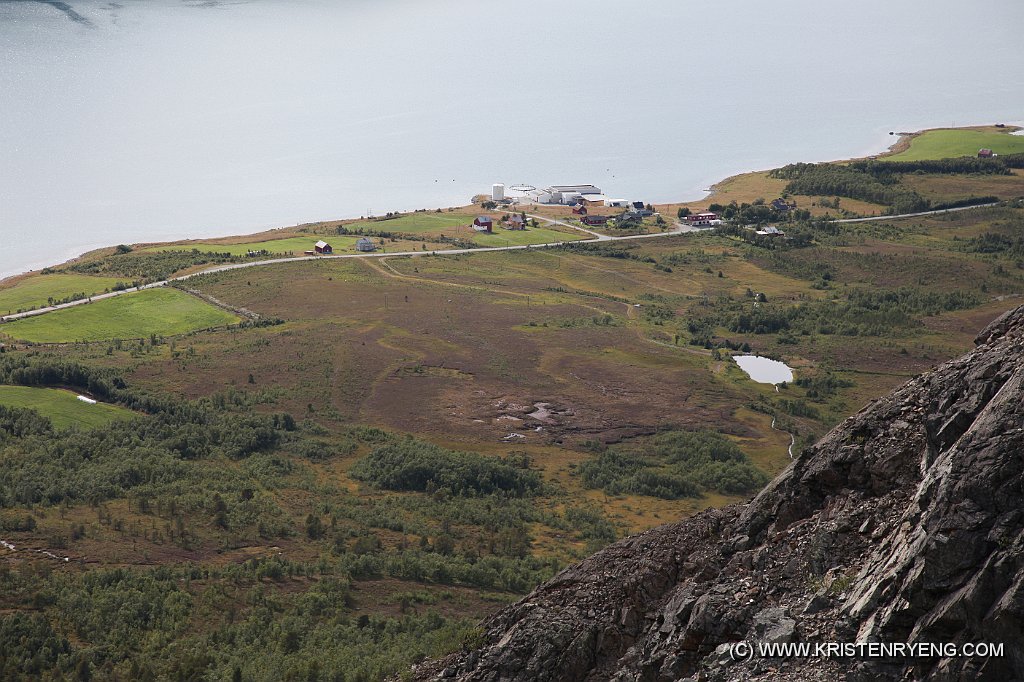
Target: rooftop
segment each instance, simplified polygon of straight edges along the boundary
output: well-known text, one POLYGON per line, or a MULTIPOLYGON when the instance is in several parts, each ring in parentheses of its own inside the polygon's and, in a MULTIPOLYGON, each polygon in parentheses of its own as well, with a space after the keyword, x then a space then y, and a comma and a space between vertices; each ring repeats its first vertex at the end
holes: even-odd
POLYGON ((567 193, 594 194, 601 194, 601 190, 596 186, 589 184, 584 184, 582 185, 554 185, 548 188, 548 191, 554 192, 567 193))

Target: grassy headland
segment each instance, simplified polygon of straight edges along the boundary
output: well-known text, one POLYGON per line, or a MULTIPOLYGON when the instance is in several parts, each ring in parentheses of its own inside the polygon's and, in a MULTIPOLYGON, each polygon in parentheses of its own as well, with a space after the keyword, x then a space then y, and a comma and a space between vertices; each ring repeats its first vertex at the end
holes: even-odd
POLYGON ((1024 153, 1024 136, 1011 134, 1021 129, 1013 126, 1000 128, 991 126, 976 128, 967 128, 934 129, 914 134, 899 142, 890 154, 881 155, 879 159, 887 161, 914 161, 944 159, 965 156, 976 156, 981 149, 991 149, 995 154, 1003 155, 1024 153))

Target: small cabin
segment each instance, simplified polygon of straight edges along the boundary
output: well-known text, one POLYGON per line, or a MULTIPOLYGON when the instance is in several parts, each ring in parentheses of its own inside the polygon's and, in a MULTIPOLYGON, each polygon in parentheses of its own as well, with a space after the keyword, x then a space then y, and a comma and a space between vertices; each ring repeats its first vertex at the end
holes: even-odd
POLYGON ((356 249, 361 252, 372 252, 376 250, 376 247, 372 241, 365 237, 363 237, 356 241, 356 249))
POLYGON ((579 205, 572 208, 572 213, 576 215, 580 215, 584 216, 587 215, 588 211, 587 207, 583 205, 579 205))
POLYGON ((632 209, 639 211, 645 209, 646 205, 641 201, 633 201, 631 204, 632 209))
POLYGON ((990 158, 994 157, 994 153, 992 149, 983 148, 978 151, 978 158, 990 158))
POLYGON ((491 218, 487 216, 479 216, 473 221, 473 226, 477 231, 490 233, 493 232, 493 222, 491 218))
POLYGON ((324 255, 333 253, 333 249, 331 245, 324 241, 320 239, 314 246, 314 250, 315 254, 324 255))
POLYGON ((593 226, 601 226, 606 225, 609 219, 607 216, 595 215, 587 215, 582 217, 581 221, 584 225, 593 226))
POLYGON ((507 229, 512 230, 526 230, 526 219, 520 214, 512 214, 508 219, 506 223, 507 229))

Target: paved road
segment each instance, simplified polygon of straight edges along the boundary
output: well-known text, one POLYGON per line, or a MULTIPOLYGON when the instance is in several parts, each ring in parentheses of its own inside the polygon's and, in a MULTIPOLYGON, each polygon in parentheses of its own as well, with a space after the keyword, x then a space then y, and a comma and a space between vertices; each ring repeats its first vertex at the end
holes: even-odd
MULTIPOLYGON (((94 296, 80 300, 0 317, 0 323, 34 316, 156 287, 164 286, 172 282, 185 280, 193 276, 246 268, 266 266, 286 262, 354 258, 411 257, 523 250, 549 247, 575 243, 588 243, 644 239, 698 232, 704 229, 677 223, 673 230, 666 232, 640 235, 610 236, 573 224, 539 215, 527 214, 531 218, 572 229, 590 235, 590 239, 554 242, 544 244, 423 251, 383 252, 293 257, 227 264, 149 284, 94 296)), ((997 202, 977 205, 906 214, 835 220, 836 223, 853 223, 888 220, 925 216, 995 206, 997 202)))
POLYGON ((672 231, 650 234, 619 236, 605 235, 564 222, 540 216, 530 216, 549 223, 564 226, 593 236, 589 239, 553 242, 540 244, 424 251, 379 252, 291 257, 234 263, 212 267, 198 272, 179 276, 137 287, 95 295, 88 298, 4 316, 0 316, 0 323, 44 314, 147 289, 165 286, 172 282, 183 281, 195 276, 240 269, 267 266, 281 263, 316 260, 397 257, 420 257, 424 256, 465 254, 536 249, 572 244, 643 239, 670 236, 699 231, 695 228, 678 224, 672 231))
POLYGON ((891 220, 932 215, 944 213, 948 213, 987 207, 996 206, 1000 202, 993 202, 982 204, 937 210, 914 213, 847 219, 835 220, 834 223, 854 223, 874 221, 891 220))

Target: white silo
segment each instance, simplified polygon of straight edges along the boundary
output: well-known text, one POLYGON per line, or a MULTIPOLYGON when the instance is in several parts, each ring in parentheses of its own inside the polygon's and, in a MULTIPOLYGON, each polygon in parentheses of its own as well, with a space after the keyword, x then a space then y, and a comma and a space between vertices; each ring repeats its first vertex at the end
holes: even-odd
POLYGON ((503 184, 494 184, 492 187, 492 201, 500 201, 504 200, 505 196, 505 188, 503 184))

